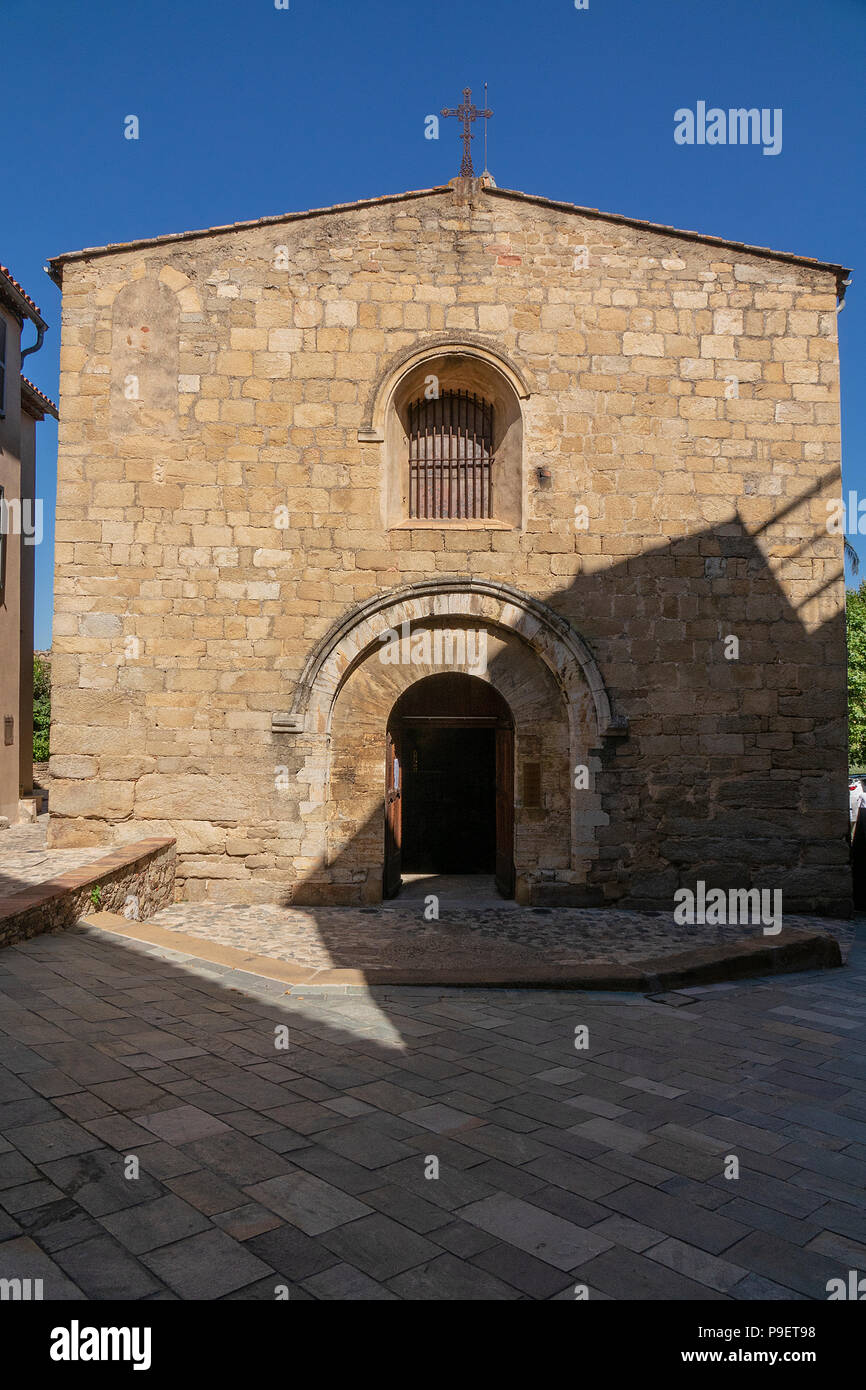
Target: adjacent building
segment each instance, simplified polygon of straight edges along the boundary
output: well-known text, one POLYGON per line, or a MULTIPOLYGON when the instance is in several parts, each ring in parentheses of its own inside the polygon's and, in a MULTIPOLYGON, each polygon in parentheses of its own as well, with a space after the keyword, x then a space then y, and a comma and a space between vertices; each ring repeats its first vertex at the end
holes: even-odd
POLYGON ((48 414, 57 417, 56 406, 22 374, 22 362, 41 347, 46 325, 38 308, 6 268, 0 265, 0 717, 3 723, 0 744, 0 819, 10 824, 33 815, 33 671, 35 554, 42 535, 41 503, 36 496, 36 424, 48 414), (35 332, 35 341, 26 347, 21 341, 27 325, 35 332))

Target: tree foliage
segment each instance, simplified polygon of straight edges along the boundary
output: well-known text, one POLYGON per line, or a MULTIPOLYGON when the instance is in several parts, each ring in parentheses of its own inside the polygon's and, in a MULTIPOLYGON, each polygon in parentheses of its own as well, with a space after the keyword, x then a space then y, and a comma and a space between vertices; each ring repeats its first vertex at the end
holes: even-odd
POLYGON ((848 589, 846 595, 846 611, 848 654, 849 761, 851 768, 866 768, 866 579, 855 589, 848 589))
POLYGON ((49 757, 49 733, 51 712, 51 675, 49 663, 42 657, 34 656, 33 674, 34 678, 33 716, 34 720, 33 745, 33 760, 38 763, 46 762, 49 757))

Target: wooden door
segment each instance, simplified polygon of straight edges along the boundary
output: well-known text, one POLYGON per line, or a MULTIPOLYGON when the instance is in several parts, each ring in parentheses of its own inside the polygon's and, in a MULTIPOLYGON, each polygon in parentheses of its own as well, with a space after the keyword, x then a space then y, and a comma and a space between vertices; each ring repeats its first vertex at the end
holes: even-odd
POLYGON ((399 728, 387 731, 386 740, 385 839, 385 856, 383 882, 383 895, 387 898, 396 897, 401 887, 402 800, 401 742, 399 728))
POLYGON ((495 874, 497 890, 506 898, 513 898, 515 885, 514 856, 514 756, 513 729, 504 727, 497 727, 495 733, 495 770, 496 864, 495 874))

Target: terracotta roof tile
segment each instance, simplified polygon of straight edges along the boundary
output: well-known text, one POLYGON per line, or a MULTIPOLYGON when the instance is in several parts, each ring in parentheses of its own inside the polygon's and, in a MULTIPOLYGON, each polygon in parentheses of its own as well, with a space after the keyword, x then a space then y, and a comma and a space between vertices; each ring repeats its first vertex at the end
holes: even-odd
POLYGON ((80 249, 49 258, 47 266, 48 274, 60 285, 63 265, 68 261, 121 252, 140 247, 183 241, 288 222, 304 220, 321 215, 349 212, 364 208, 400 202, 450 192, 449 185, 445 184, 426 189, 412 190, 397 194, 385 195, 301 211, 264 216, 259 218, 143 238, 80 249))
POLYGON ((21 379, 22 386, 35 398, 37 403, 41 404, 48 413, 58 419, 58 409, 54 402, 22 374, 21 379))
POLYGON ((41 318, 41 312, 38 307, 11 273, 4 265, 0 264, 0 275, 4 276, 14 289, 26 302, 39 318, 41 318))

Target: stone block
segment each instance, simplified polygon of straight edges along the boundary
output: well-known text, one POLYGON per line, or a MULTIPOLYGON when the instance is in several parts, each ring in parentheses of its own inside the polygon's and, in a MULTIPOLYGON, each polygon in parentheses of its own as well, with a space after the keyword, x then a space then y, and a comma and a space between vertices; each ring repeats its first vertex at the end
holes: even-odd
POLYGON ((122 820, 131 813, 133 804, 133 783, 93 780, 84 781, 59 779, 51 782, 51 810, 53 815, 73 817, 87 816, 107 820, 122 820))
POLYGON ((156 761, 152 756, 134 756, 108 757, 104 756, 99 758, 99 777, 109 780, 133 781, 148 773, 153 772, 156 766, 156 761))
POLYGON ((49 765, 50 774, 53 779, 72 779, 93 777, 97 771, 97 758, 78 755, 60 755, 51 757, 49 765))
POLYGON ((261 778, 252 778, 249 773, 238 772, 236 776, 224 773, 208 774, 144 774, 135 785, 135 816, 140 819, 189 820, 191 811, 196 811, 196 818, 204 821, 245 822, 253 819, 258 812, 263 794, 270 794, 272 781, 265 787, 261 778))

